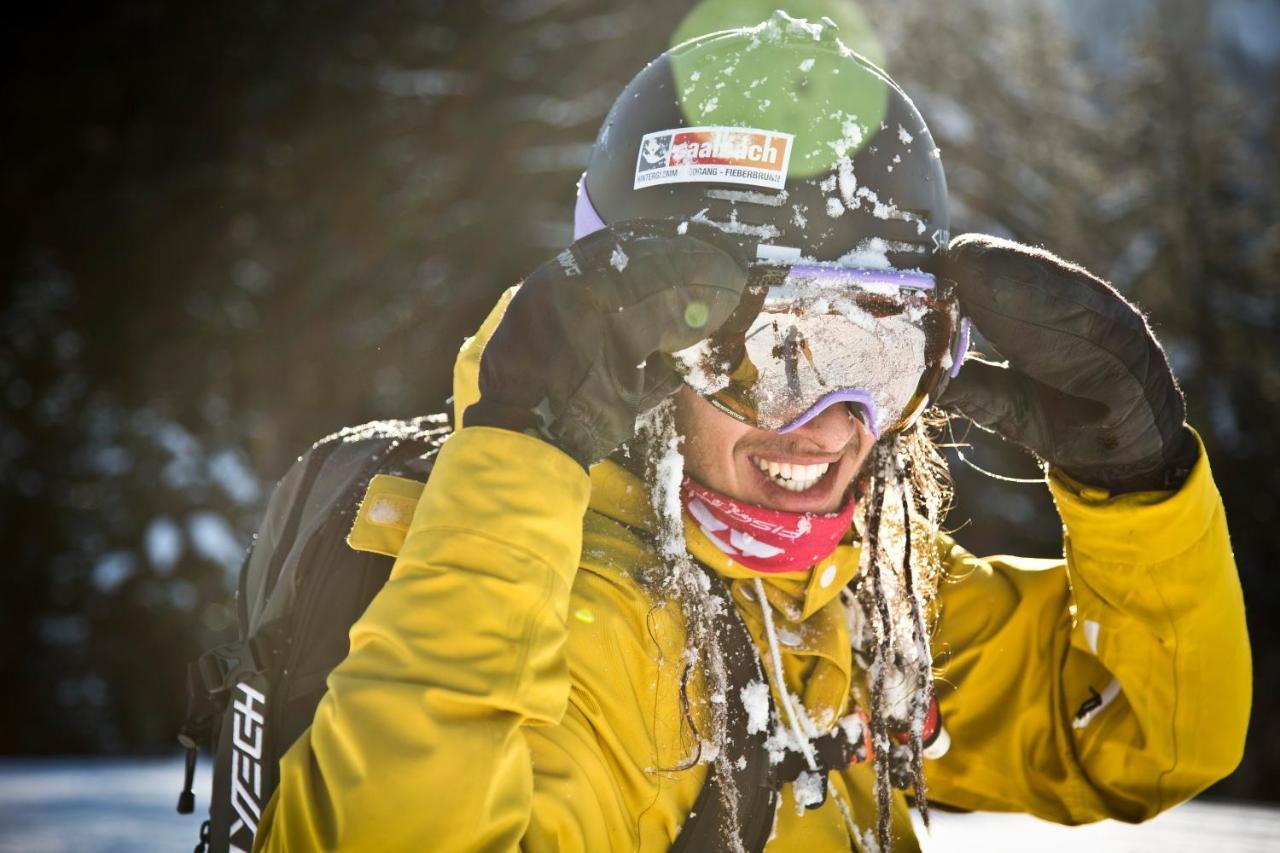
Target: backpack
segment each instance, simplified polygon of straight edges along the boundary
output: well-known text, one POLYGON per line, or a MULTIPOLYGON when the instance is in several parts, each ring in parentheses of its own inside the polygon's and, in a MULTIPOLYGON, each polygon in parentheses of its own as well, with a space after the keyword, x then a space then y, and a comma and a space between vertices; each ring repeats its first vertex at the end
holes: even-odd
MULTIPOLYGON (((394 549, 349 541, 360 510, 380 511, 377 495, 405 495, 403 480, 415 488, 429 478, 439 448, 451 430, 445 414, 404 421, 382 421, 346 429, 319 441, 293 465, 273 491, 263 521, 240 572, 236 602, 240 639, 207 651, 187 668, 188 713, 178 738, 186 750, 185 784, 178 803, 179 814, 194 812, 194 773, 199 748, 207 744, 215 760, 208 818, 201 826, 197 851, 251 850, 261 814, 279 782, 278 762, 311 722, 331 671, 349 652, 348 631, 385 583, 392 567, 394 549)), ((778 788, 777 770, 768 761, 764 733, 749 733, 742 703, 729 702, 729 748, 733 753, 741 836, 748 851, 762 850, 772 827, 778 788)), ((738 849, 726 832, 721 780, 713 766, 672 850, 711 851, 738 849)), ((727 666, 736 692, 761 676, 751 637, 731 605, 716 615, 717 629, 725 633, 727 666)))

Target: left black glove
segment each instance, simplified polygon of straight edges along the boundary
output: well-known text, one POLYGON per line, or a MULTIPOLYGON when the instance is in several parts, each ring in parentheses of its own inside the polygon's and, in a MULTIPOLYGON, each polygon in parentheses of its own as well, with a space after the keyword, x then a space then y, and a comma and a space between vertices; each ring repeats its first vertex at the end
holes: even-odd
POLYGON ((954 238, 944 262, 943 275, 957 282, 961 309, 1008 362, 1008 367, 970 358, 937 403, 1031 450, 1078 481, 1118 493, 1180 487, 1198 456, 1197 443, 1185 424, 1185 402, 1162 349, 1137 309, 1104 281, 1048 252, 975 233, 954 238))
POLYGON ((533 434, 565 451, 587 469, 634 435, 636 418, 682 387, 682 380, 661 356, 691 346, 714 332, 736 308, 746 283, 747 261, 740 246, 708 224, 634 220, 612 224, 578 241, 530 275, 513 298, 483 352, 480 367, 480 400, 464 411, 464 425, 498 427, 533 434))

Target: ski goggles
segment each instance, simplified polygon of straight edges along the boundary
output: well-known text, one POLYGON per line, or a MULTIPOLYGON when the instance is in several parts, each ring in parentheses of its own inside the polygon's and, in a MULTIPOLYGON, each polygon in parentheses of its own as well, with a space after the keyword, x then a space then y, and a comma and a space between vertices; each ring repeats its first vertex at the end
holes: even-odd
POLYGON ((910 427, 957 369, 968 344, 968 322, 961 319, 952 284, 924 272, 856 269, 826 264, 755 267, 738 310, 711 338, 672 355, 671 362, 684 381, 724 412, 755 427, 785 433, 797 429, 832 405, 847 404, 877 438, 910 427))

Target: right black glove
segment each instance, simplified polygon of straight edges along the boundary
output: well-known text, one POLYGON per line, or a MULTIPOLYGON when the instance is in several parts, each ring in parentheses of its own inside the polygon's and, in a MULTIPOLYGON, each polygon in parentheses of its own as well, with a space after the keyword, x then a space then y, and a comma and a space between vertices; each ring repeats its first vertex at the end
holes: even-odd
POLYGON ((1163 352, 1139 311, 1101 279, 1042 250, 983 235, 964 235, 951 241, 943 273, 958 284, 961 309, 1008 362, 1006 367, 970 358, 937 402, 1031 450, 1084 484, 1105 487, 1113 493, 1179 488, 1199 454, 1197 442, 1185 425, 1185 403, 1163 352))
POLYGON ((634 435, 636 418, 679 389, 682 380, 659 354, 675 352, 710 336, 733 312, 746 285, 746 259, 741 249, 718 230, 703 224, 637 220, 618 223, 584 237, 530 275, 518 290, 482 354, 480 366, 480 400, 465 410, 462 425, 498 427, 535 434, 563 450, 588 469, 634 435))

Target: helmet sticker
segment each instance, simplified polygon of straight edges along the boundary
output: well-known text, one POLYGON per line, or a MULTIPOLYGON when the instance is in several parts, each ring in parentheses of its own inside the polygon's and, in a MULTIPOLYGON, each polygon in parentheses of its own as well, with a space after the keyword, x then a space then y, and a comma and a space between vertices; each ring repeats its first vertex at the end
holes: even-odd
POLYGON ((779 190, 784 189, 794 135, 786 133, 739 127, 702 126, 667 130, 648 133, 642 138, 637 159, 633 189, 675 183, 706 182, 738 184, 779 190))

